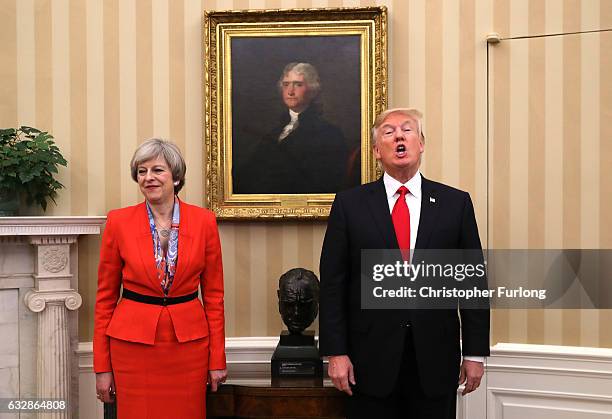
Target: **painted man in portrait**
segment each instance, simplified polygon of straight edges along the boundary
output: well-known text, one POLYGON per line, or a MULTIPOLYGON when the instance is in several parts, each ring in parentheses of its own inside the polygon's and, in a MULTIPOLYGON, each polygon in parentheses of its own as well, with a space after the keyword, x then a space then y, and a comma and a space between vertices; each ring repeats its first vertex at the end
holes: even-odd
POLYGON ((300 194, 335 193, 346 183, 348 150, 345 138, 340 128, 325 119, 318 99, 321 87, 317 69, 309 63, 292 62, 286 65, 278 82, 278 88, 282 99, 287 109, 283 112, 277 125, 260 140, 249 157, 241 166, 234 168, 234 193, 245 194, 300 194))

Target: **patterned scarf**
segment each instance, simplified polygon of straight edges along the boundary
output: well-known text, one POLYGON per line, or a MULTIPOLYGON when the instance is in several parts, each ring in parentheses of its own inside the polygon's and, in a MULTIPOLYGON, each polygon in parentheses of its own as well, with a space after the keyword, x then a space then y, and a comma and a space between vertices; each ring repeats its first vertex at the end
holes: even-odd
POLYGON ((153 239, 153 247, 158 276, 160 283, 165 295, 167 295, 173 282, 176 269, 178 254, 178 238, 180 215, 179 204, 178 199, 175 198, 173 211, 171 228, 167 251, 164 255, 164 253, 158 231, 155 227, 155 221, 150 206, 146 203, 150 226, 153 239))

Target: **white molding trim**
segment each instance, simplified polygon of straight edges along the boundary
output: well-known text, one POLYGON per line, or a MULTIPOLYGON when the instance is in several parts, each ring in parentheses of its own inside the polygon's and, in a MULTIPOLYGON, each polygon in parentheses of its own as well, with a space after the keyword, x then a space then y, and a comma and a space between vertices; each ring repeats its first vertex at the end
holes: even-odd
POLYGON ((568 392, 550 391, 530 390, 515 388, 505 388, 489 387, 488 391, 492 394, 519 396, 535 398, 543 398, 565 400, 571 399, 584 401, 585 400, 612 404, 612 396, 604 395, 600 395, 585 393, 568 392))
POLYGON ((0 217, 0 236, 29 236, 82 235, 99 234, 102 226, 106 220, 106 216, 37 216, 35 217, 0 217))
POLYGON ((543 345, 509 343, 499 343, 491 347, 491 356, 505 356, 535 358, 540 358, 543 356, 550 359, 579 359, 585 361, 589 360, 600 361, 606 361, 612 363, 612 348, 579 347, 573 346, 543 345))
POLYGON ((500 372, 543 375, 542 374, 566 377, 582 377, 602 379, 612 379, 612 349, 606 348, 581 347, 500 343, 491 348, 491 356, 487 358, 486 369, 488 373, 500 372))
MULTIPOLYGON (((487 371, 503 371, 512 370, 517 372, 534 373, 550 372, 555 374, 570 375, 574 374, 604 376, 612 373, 612 349, 604 348, 540 345, 499 343, 491 348, 491 356, 487 358, 486 367, 487 371), (598 368, 569 369, 565 368, 543 367, 539 365, 520 365, 510 360, 517 360, 521 359, 553 361, 573 361, 595 363, 598 368)), ((279 341, 279 337, 228 337, 226 341, 226 352, 228 364, 240 365, 269 363, 271 356, 279 341)), ((80 342, 76 353, 80 360, 92 355, 93 347, 91 342, 80 342)), ((78 363, 83 368, 92 367, 92 365, 78 363)))

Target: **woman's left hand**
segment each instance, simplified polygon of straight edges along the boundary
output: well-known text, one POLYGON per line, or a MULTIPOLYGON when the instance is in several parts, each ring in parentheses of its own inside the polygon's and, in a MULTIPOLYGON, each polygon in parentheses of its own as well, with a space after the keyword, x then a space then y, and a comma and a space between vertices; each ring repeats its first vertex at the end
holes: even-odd
POLYGON ((216 392, 219 386, 226 381, 227 377, 227 368, 222 370, 210 370, 208 373, 208 384, 210 384, 212 392, 216 392))

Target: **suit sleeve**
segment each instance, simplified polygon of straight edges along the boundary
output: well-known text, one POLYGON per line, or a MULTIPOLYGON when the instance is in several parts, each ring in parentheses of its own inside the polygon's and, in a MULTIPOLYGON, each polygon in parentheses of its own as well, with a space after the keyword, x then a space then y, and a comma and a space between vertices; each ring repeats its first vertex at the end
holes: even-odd
POLYGON ((206 221, 206 232, 205 267, 200 279, 201 283, 202 297, 209 328, 209 336, 210 340, 209 349, 209 370, 220 370, 226 368, 224 323, 224 296, 223 271, 220 240, 216 221, 212 213, 206 221))
POLYGON ((111 211, 108 216, 106 226, 102 238, 100 254, 100 260, 98 268, 98 284, 94 317, 94 337, 93 342, 94 364, 94 370, 96 373, 112 371, 109 346, 109 338, 106 334, 107 328, 112 316, 118 300, 121 282, 121 274, 123 263, 118 248, 113 216, 111 211))
POLYGON ((322 355, 344 355, 348 353, 347 331, 348 297, 348 283, 350 274, 349 253, 349 242, 345 215, 341 201, 341 194, 337 194, 332 206, 328 220, 328 224, 323 244, 320 262, 321 287, 320 302, 320 351, 322 355))
MULTIPOLYGON (((488 356, 490 353, 490 312, 488 308, 488 300, 481 302, 486 308, 460 308, 462 340, 462 351, 464 356, 488 356)), ((475 217, 474 209, 470 196, 466 192, 465 197, 462 220, 462 227, 460 248, 467 249, 481 250, 482 249, 475 217)), ((477 260, 473 260, 469 263, 483 263, 484 261, 480 252, 477 260)), ((480 286, 486 289, 487 285, 485 276, 484 281, 480 286)))

